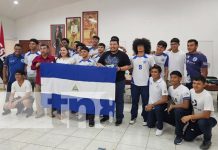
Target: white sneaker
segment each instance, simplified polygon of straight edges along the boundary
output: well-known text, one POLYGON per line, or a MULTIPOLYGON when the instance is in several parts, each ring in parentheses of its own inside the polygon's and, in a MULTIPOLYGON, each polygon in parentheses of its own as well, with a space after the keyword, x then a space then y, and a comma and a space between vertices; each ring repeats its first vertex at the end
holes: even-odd
POLYGON ((136 123, 136 119, 134 119, 130 121, 129 124, 132 125, 136 123))
POLYGON ((142 124, 143 126, 147 126, 147 122, 143 122, 142 124))
POLYGON ((156 132, 156 136, 159 136, 163 134, 163 130, 161 130, 157 129, 156 132))

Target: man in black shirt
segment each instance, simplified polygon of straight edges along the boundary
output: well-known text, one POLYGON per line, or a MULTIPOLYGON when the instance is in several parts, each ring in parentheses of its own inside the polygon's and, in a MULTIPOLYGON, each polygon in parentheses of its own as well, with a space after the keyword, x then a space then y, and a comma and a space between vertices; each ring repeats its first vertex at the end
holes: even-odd
MULTIPOLYGON (((124 117, 123 111, 124 109, 124 98, 125 80, 125 71, 128 70, 129 70, 131 64, 129 59, 128 55, 123 52, 119 50, 119 41, 114 39, 111 39, 110 44, 110 51, 105 52, 101 57, 98 62, 97 66, 115 67, 117 68, 116 85, 115 97, 116 107, 116 121, 115 125, 118 126, 121 124, 124 117)), ((105 121, 109 120, 109 118, 108 116, 104 116, 101 120, 101 122, 105 122, 105 121)))

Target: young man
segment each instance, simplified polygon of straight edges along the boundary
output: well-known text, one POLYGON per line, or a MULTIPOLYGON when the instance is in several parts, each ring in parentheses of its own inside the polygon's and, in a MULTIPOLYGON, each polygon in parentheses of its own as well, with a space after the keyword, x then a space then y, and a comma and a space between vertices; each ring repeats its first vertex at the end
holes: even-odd
POLYGON ((21 70, 20 71, 18 70, 15 75, 16 81, 12 83, 10 98, 9 96, 9 100, 4 106, 5 113, 6 112, 12 109, 17 108, 17 113, 16 115, 20 114, 21 112, 26 113, 26 117, 28 117, 32 115, 33 113, 33 107, 32 109, 33 100, 34 100, 32 96, 32 88, 31 83, 27 80, 23 79, 25 78, 25 72, 21 70), (26 109, 24 112, 23 109, 26 108, 26 109))
POLYGON ((136 39, 133 43, 133 48, 134 52, 136 55, 131 58, 131 66, 133 70, 132 75, 131 90, 132 102, 131 115, 131 119, 130 124, 134 124, 138 115, 138 105, 140 97, 141 95, 142 103, 142 111, 141 115, 143 118, 143 126, 146 126, 147 124, 147 113, 144 108, 148 104, 149 92, 148 83, 150 71, 150 68, 155 64, 153 56, 149 55, 151 50, 151 44, 149 40, 144 38, 142 39, 136 39))
MULTIPOLYGON (((4 64, 3 73, 3 80, 4 84, 7 84, 7 91, 6 98, 5 102, 8 102, 11 90, 11 86, 12 84, 15 80, 15 74, 17 70, 23 70, 24 72, 25 68, 24 57, 22 55, 22 49, 20 44, 15 44, 14 49, 14 53, 7 56, 4 64)), ((6 110, 8 111, 5 111, 1 114, 5 115, 11 112, 10 110, 6 110)))
POLYGON ((194 111, 192 115, 188 115, 183 117, 182 120, 183 123, 188 123, 189 121, 189 124, 185 132, 184 140, 190 141, 194 140, 197 136, 203 134, 203 141, 200 147, 200 149, 201 149, 205 150, 210 148, 211 144, 212 133, 212 129, 217 123, 214 112, 213 99, 210 93, 204 89, 206 84, 206 79, 204 76, 200 76, 193 79, 193 89, 191 89, 191 100, 194 111))
POLYGON ((198 41, 194 39, 190 39, 189 41, 188 39, 187 45, 188 53, 186 55, 186 64, 187 74, 187 78, 186 82, 187 82, 186 86, 190 89, 192 88, 192 81, 194 77, 199 77, 197 76, 204 75, 202 76, 207 77, 208 71, 208 65, 206 56, 204 54, 200 53, 197 51, 198 45, 198 41))
POLYGON ((167 81, 168 77, 168 67, 169 59, 168 55, 163 52, 165 51, 167 47, 167 43, 164 41, 159 41, 157 44, 156 51, 154 55, 154 59, 157 65, 159 65, 161 67, 162 71, 161 77, 166 81, 167 81))
MULTIPOLYGON (((115 67, 117 68, 116 85, 115 97, 116 107, 116 120, 115 125, 118 126, 121 124, 124 117, 123 111, 124 107, 124 98, 125 80, 125 71, 128 70, 129 70, 131 64, 129 59, 128 55, 123 52, 119 50, 119 41, 115 40, 111 40, 110 43, 110 51, 105 52, 98 62, 98 66, 104 66, 115 67)), ((109 120, 109 116, 104 116, 101 120, 101 122, 105 122, 105 121, 109 120)))
MULTIPOLYGON (((125 54, 127 52, 126 48, 120 45, 119 46, 119 50, 123 51, 125 54)), ((119 42, 120 41, 118 37, 116 36, 112 36, 111 39, 112 40, 118 41, 119 42)))
POLYGON ((98 36, 93 36, 92 39, 91 44, 92 42, 92 45, 89 49, 89 53, 91 58, 92 57, 98 53, 98 49, 97 51, 98 47, 98 46, 100 39, 98 36))
POLYGON ((82 60, 81 51, 82 48, 85 47, 86 47, 86 45, 82 43, 78 43, 76 46, 76 49, 75 53, 71 56, 77 64, 80 60, 82 60))
POLYGON ((99 43, 98 46, 98 54, 94 56, 93 55, 93 60, 97 63, 101 56, 104 54, 105 50, 105 44, 103 43, 99 43))
POLYGON ((188 88, 181 84, 182 78, 182 74, 178 71, 172 71, 170 75, 170 84, 171 82, 172 86, 170 86, 168 90, 169 94, 168 109, 166 113, 167 118, 166 121, 167 122, 172 125, 175 126, 175 131, 176 137, 173 143, 177 145, 182 143, 183 139, 183 129, 185 125, 186 124, 182 123, 181 119, 183 116, 191 114, 190 100, 191 100, 190 96, 190 92, 188 88))
POLYGON ((180 40, 177 38, 173 38, 171 41, 171 52, 168 53, 169 59, 168 69, 169 71, 168 80, 170 80, 170 73, 173 71, 179 71, 182 75, 184 77, 185 61, 185 53, 181 52, 179 49, 180 44, 180 40))
POLYGON ((35 94, 36 106, 37 111, 36 114, 36 118, 40 118, 40 117, 44 116, 44 110, 41 105, 41 98, 40 96, 41 88, 40 65, 42 63, 53 63, 55 62, 55 58, 54 57, 49 55, 49 46, 45 44, 42 44, 40 47, 40 49, 41 55, 38 56, 33 60, 31 68, 32 70, 36 70, 35 88, 34 90, 35 94))
MULTIPOLYGON (((94 60, 90 59, 89 54, 89 48, 85 47, 82 47, 81 50, 81 54, 82 60, 80 60, 77 64, 77 65, 90 66, 96 66, 96 64, 94 60)), ((89 127, 94 127, 95 123, 95 115, 91 114, 87 114, 86 117, 89 121, 89 127)))
POLYGON ((31 68, 32 62, 34 59, 36 57, 40 55, 40 52, 38 50, 38 45, 39 43, 37 39, 30 39, 29 48, 30 49, 24 56, 24 61, 26 65, 27 79, 29 80, 31 84, 33 89, 34 89, 35 83, 36 71, 32 70, 31 68))
POLYGON ((164 112, 164 111, 166 108, 166 104, 168 99, 168 95, 167 86, 165 82, 161 77, 161 67, 157 65, 154 65, 151 69, 151 76, 149 82, 149 100, 148 105, 145 106, 145 110, 149 113, 148 114, 147 124, 149 128, 154 128, 156 124, 156 137, 162 135, 163 131, 164 112), (157 126, 156 123, 156 121, 157 122, 157 126))

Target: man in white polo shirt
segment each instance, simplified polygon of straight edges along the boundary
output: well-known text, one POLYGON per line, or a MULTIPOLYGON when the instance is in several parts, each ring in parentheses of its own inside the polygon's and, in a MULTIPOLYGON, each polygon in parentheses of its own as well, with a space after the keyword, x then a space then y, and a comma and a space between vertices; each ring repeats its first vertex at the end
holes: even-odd
POLYGON ((183 139, 183 129, 185 125, 186 124, 182 123, 181 119, 183 116, 191 114, 192 110, 191 112, 190 96, 190 92, 189 89, 185 86, 181 84, 182 76, 182 74, 178 71, 173 71, 172 73, 171 71, 170 78, 171 76, 170 83, 173 85, 171 86, 170 86, 168 90, 170 99, 169 99, 168 103, 169 105, 168 109, 165 114, 166 118, 165 119, 166 122, 174 126, 175 126, 175 131, 176 137, 173 143, 177 145, 182 143, 183 139))
POLYGON ((26 117, 28 117, 32 115, 33 113, 33 107, 32 109, 33 100, 34 100, 32 96, 32 87, 30 82, 29 81, 24 79, 25 76, 25 72, 23 71, 18 71, 20 70, 16 71, 15 77, 16 81, 12 83, 11 92, 9 99, 9 103, 8 101, 4 106, 4 111, 10 110, 16 108, 17 108, 17 115, 23 112, 24 113, 26 113, 26 117), (26 108, 27 109, 23 111, 24 108, 26 108))
POLYGON ((154 65, 151 69, 151 77, 149 81, 149 102, 147 106, 145 106, 145 110, 149 112, 148 113, 147 124, 149 128, 154 128, 156 124, 156 126, 157 130, 156 131, 156 136, 162 135, 163 130, 164 112, 165 108, 166 110, 166 104, 168 99, 168 95, 167 86, 165 82, 161 77, 161 67, 157 65, 154 65), (157 122, 157 126, 156 123, 156 121, 157 122))
POLYGON ((193 79, 193 89, 190 90, 191 94, 191 100, 194 111, 195 112, 191 115, 183 116, 182 121, 184 123, 188 123, 189 121, 189 124, 185 132, 184 139, 188 141, 192 141, 193 140, 198 136, 202 134, 203 134, 203 141, 200 147, 200 149, 204 150, 209 149, 212 143, 211 144, 212 133, 212 129, 217 123, 216 119, 215 118, 213 100, 212 96, 209 92, 204 89, 205 87, 206 79, 203 75, 200 76, 193 79))
POLYGON ((24 57, 24 61, 26 65, 27 78, 31 83, 33 89, 34 89, 35 83, 36 72, 35 70, 31 70, 32 61, 33 61, 35 57, 40 55, 40 51, 39 53, 38 48, 39 41, 36 39, 30 39, 29 48, 30 50, 26 53, 24 57))

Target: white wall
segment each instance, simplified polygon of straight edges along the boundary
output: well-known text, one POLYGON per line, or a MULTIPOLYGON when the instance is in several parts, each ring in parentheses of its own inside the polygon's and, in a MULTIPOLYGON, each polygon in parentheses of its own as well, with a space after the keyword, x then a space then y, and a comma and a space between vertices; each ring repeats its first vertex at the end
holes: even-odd
MULTIPOLYGON (((65 24, 65 17, 82 16, 82 11, 99 11, 99 36, 101 37, 101 41, 107 43, 112 35, 116 35, 120 37, 121 43, 129 49, 129 53, 131 53, 131 49, 132 41, 137 37, 146 37, 150 39, 154 49, 157 42, 162 39, 168 41, 174 37, 178 37, 181 41, 181 49, 186 51, 186 41, 191 38, 195 38, 200 41, 212 41, 213 45, 212 56, 218 56, 218 38, 216 37, 218 34, 218 10, 217 12, 218 1, 214 0, 163 0, 91 0, 81 0, 81 1, 62 7, 37 13, 37 14, 20 19, 16 21, 17 38, 22 40, 29 39, 33 37, 40 39, 50 39, 50 24, 58 24, 62 23, 65 24)), ((214 62, 215 64, 214 58, 212 63, 212 74, 218 76, 218 67, 215 67, 214 62)))
POLYGON ((13 50, 14 45, 16 41, 17 36, 16 31, 16 24, 15 20, 13 20, 9 18, 5 17, 1 15, 0 16, 0 23, 2 22, 4 33, 5 45, 5 49, 6 55, 10 54, 13 50))

